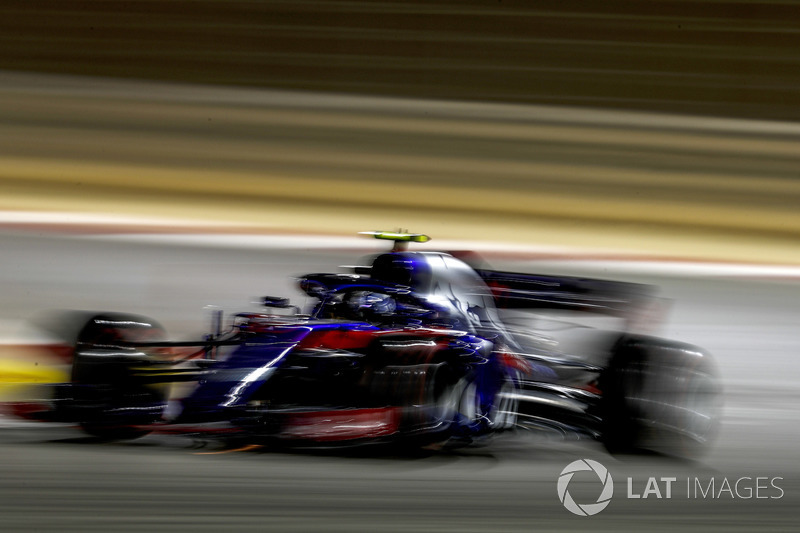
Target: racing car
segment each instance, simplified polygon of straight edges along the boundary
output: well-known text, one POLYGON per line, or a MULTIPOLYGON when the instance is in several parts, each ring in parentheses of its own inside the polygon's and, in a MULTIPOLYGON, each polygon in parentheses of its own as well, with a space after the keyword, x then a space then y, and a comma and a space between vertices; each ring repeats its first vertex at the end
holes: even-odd
POLYGON ((625 282, 497 271, 475 263, 472 254, 409 250, 410 244, 428 242, 428 236, 403 232, 367 232, 370 236, 395 242, 392 249, 345 273, 314 273, 299 277, 299 288, 312 300, 309 309, 300 309, 284 298, 264 297, 264 311, 238 313, 226 319, 217 311, 211 333, 199 340, 170 341, 163 327, 150 318, 118 312, 71 313, 58 319, 71 331, 71 380, 55 385, 46 409, 27 414, 38 419, 76 423, 88 433, 102 439, 132 439, 153 431, 233 433, 256 441, 308 445, 391 443, 406 446, 460 446, 481 443, 504 431, 526 429, 599 440, 613 453, 650 450, 691 457, 707 448, 718 425, 720 389, 712 357, 701 348, 634 332, 655 300, 652 287, 625 282), (611 317, 621 325, 615 329, 601 329, 565 321, 567 315, 611 317))

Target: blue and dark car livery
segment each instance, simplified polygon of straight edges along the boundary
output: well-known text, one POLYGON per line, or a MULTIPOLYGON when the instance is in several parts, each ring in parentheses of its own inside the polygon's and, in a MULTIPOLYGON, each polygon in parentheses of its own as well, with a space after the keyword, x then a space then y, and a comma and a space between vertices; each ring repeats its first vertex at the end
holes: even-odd
POLYGON ((266 312, 234 314, 224 332, 220 315, 214 332, 201 341, 169 341, 162 327, 148 318, 118 313, 83 314, 74 342, 71 382, 58 385, 49 409, 39 417, 79 423, 88 433, 105 438, 133 438, 154 430, 189 432, 205 426, 265 441, 312 444, 397 443, 414 446, 470 444, 507 429, 526 428, 599 439, 613 452, 646 448, 689 456, 706 447, 716 428, 719 391, 711 358, 699 348, 630 332, 631 326, 645 311, 651 296, 649 287, 610 281, 501 272, 471 266, 455 254, 407 250, 407 243, 428 241, 422 234, 372 232, 375 237, 395 240, 395 248, 348 274, 308 274, 299 279, 299 287, 315 300, 312 308, 301 314, 282 298, 265 298, 266 312), (606 315, 624 319, 618 330, 561 327, 537 329, 528 313, 545 309, 606 315), (182 383, 188 394, 170 400, 170 386, 182 383))

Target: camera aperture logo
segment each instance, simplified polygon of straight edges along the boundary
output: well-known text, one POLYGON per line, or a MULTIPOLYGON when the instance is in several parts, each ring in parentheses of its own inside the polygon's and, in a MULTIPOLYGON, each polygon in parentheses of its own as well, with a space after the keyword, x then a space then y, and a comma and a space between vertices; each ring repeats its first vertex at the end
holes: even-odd
POLYGON ((568 511, 580 516, 592 516, 599 513, 608 506, 613 495, 614 487, 613 480, 607 469, 599 462, 589 459, 581 459, 571 463, 562 470, 557 483, 557 490, 560 501, 568 511), (602 485, 600 494, 594 503, 579 504, 575 502, 568 489, 571 481, 576 472, 593 471, 597 476, 602 485))

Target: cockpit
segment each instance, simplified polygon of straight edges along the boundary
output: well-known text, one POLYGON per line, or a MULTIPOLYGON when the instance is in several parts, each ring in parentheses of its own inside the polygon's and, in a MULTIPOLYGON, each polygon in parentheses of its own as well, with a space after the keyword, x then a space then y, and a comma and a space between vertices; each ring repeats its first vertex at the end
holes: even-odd
POLYGON ((483 334, 502 331, 491 292, 484 282, 470 266, 449 254, 434 252, 393 252, 379 255, 374 259, 368 275, 309 275, 300 283, 307 293, 321 299, 313 315, 319 318, 359 319, 384 325, 391 322, 445 327, 483 334))

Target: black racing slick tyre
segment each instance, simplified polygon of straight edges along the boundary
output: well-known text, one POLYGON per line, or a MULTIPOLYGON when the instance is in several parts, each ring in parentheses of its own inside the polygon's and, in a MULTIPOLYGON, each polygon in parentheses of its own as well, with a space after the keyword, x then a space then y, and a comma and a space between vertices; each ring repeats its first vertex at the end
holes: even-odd
POLYGON ((692 459, 703 455, 714 440, 720 423, 722 395, 719 379, 714 362, 708 353, 695 346, 647 337, 625 337, 617 346, 608 368, 602 378, 603 404, 602 440, 606 448, 614 455, 647 451, 681 458, 692 459))
POLYGON ((163 389, 145 382, 137 376, 136 368, 150 364, 153 358, 142 349, 127 344, 137 342, 160 342, 166 340, 166 332, 157 322, 141 316, 117 313, 103 313, 94 315, 85 321, 76 338, 73 358, 71 411, 73 416, 86 433, 104 440, 127 440, 141 437, 151 432, 142 427, 160 420, 166 401, 166 394, 163 389))

